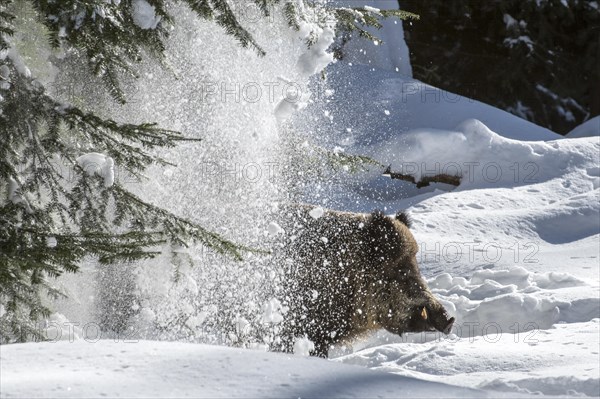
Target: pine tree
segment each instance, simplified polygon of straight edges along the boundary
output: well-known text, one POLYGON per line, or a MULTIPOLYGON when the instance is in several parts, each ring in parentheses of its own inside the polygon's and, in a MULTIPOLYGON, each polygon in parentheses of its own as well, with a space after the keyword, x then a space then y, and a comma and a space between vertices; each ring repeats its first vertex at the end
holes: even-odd
MULTIPOLYGON (((243 251, 250 250, 196 224, 173 214, 134 195, 114 176, 116 166, 123 173, 140 177, 144 169, 152 163, 165 164, 163 160, 152 155, 150 151, 159 147, 172 147, 183 141, 198 141, 152 124, 120 124, 74 106, 57 101, 29 71, 11 43, 14 33, 14 4, 9 0, 0 0, 0 11, 0 195, 0 341, 7 342, 43 338, 35 327, 35 321, 49 314, 41 299, 44 290, 51 296, 61 295, 47 279, 67 272, 75 272, 84 256, 95 256, 101 264, 138 260, 155 256, 164 242, 186 246, 193 242, 204 245, 221 254, 241 259, 243 251)), ((135 76, 135 63, 141 60, 143 50, 160 58, 165 50, 166 24, 172 21, 164 1, 151 1, 157 24, 149 30, 136 16, 135 7, 151 5, 138 0, 122 1, 73 0, 69 1, 30 1, 42 23, 48 28, 50 44, 80 50, 86 57, 90 68, 98 78, 102 79, 111 95, 120 103, 126 100, 119 80, 127 74, 135 76)), ((258 45, 238 22, 224 0, 190 1, 185 1, 202 18, 213 18, 245 47, 250 46, 263 53, 258 45)), ((267 6, 269 1, 261 0, 261 6, 267 6)))

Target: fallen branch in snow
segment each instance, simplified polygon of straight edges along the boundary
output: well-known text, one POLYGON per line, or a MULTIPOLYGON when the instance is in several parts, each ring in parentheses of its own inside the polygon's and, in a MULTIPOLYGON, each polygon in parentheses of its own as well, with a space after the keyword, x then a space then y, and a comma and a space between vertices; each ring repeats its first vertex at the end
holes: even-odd
POLYGON ((423 176, 418 182, 415 177, 411 175, 394 172, 391 171, 391 165, 385 169, 382 175, 395 179, 406 181, 415 184, 419 188, 426 187, 433 183, 442 183, 449 184, 455 186, 460 185, 461 181, 461 176, 452 175, 446 174, 439 174, 431 176, 423 176))

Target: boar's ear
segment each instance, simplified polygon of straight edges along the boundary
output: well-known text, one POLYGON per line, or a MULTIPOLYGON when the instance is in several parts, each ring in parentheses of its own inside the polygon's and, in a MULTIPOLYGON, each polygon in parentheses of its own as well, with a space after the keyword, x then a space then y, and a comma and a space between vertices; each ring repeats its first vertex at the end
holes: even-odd
POLYGON ((372 221, 379 222, 385 220, 386 216, 382 211, 378 210, 374 210, 371 215, 372 221))
POLYGON ((405 211, 399 211, 396 215, 396 220, 397 220, 404 224, 406 227, 411 228, 412 226, 412 221, 411 219, 405 211))

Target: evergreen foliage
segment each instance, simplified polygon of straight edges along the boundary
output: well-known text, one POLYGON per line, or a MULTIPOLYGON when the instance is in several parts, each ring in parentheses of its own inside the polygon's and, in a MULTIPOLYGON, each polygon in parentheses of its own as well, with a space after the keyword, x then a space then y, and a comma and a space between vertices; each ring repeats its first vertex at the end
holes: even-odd
POLYGON ((371 8, 359 7, 348 8, 344 7, 332 9, 338 25, 338 29, 345 32, 358 32, 358 36, 374 41, 382 41, 365 29, 365 27, 372 27, 379 29, 383 26, 380 21, 383 18, 396 17, 402 20, 420 20, 419 15, 402 10, 378 10, 371 8))
POLYGON ((404 26, 406 40, 411 52, 411 62, 415 78, 437 87, 488 103, 562 134, 566 133, 584 121, 600 113, 600 11, 596 2, 577 0, 509 0, 486 2, 475 0, 461 0, 449 2, 444 0, 419 1, 403 0, 400 5, 420 14, 421 20, 404 26))
POLYGON ((10 61, 2 64, 3 75, 0 155, 0 177, 2 191, 7 198, 0 205, 1 242, 0 263, 0 288, 5 312, 0 319, 1 340, 7 341, 11 338, 22 340, 38 335, 29 321, 48 314, 48 310, 41 306, 39 291, 42 287, 57 294, 45 280, 45 276, 56 277, 65 271, 74 272, 83 256, 96 256, 101 263, 139 260, 157 255, 157 247, 168 241, 182 245, 194 241, 239 259, 244 249, 220 236, 137 197, 116 181, 107 184, 105 165, 81 162, 77 156, 95 151, 104 154, 130 175, 138 175, 151 163, 164 161, 149 154, 148 150, 159 147, 171 147, 186 139, 177 133, 149 124, 134 125, 117 123, 57 102, 51 98, 37 82, 19 73, 10 61))
MULTIPOLYGON (((136 23, 134 9, 138 0, 109 1, 89 0, 69 0, 61 1, 40 0, 31 2, 38 12, 41 20, 50 32, 49 41, 55 47, 59 47, 64 42, 70 46, 84 51, 92 72, 104 80, 112 96, 121 103, 125 102, 124 94, 119 84, 119 76, 125 74, 136 76, 134 64, 141 60, 143 49, 158 57, 163 57, 165 48, 164 40, 168 37, 168 26, 174 22, 172 17, 168 12, 169 2, 164 0, 152 0, 148 3, 153 7, 156 18, 156 27, 148 28, 136 23)), ((259 55, 265 55, 264 51, 251 35, 240 23, 226 0, 179 0, 187 5, 201 18, 214 21, 228 33, 237 39, 242 47, 254 48, 259 55)), ((253 0, 265 15, 269 15, 269 8, 281 0, 253 0)))
MULTIPOLYGON (((160 147, 171 147, 182 141, 200 141, 183 137, 179 133, 161 128, 152 123, 122 124, 70 105, 61 103, 51 97, 41 83, 32 77, 17 53, 11 47, 11 36, 15 34, 10 0, 0 0, 0 48, 3 52, 0 61, 0 298, 0 343, 43 338, 34 322, 51 311, 42 304, 43 290, 52 296, 62 295, 47 279, 68 272, 75 272, 84 256, 95 256, 100 263, 129 262, 155 256, 165 242, 185 246, 192 242, 205 245, 218 253, 240 259, 243 251, 250 250, 139 198, 114 179, 114 164, 122 174, 140 177, 143 170, 152 163, 165 164, 163 160, 150 154, 150 150, 160 147), (80 157, 90 153, 106 163, 82 162, 80 157)), ((84 1, 31 1, 50 34, 50 42, 55 46, 62 45, 84 51, 90 67, 104 82, 115 99, 125 101, 118 79, 125 73, 135 75, 134 62, 141 60, 142 48, 162 57, 166 32, 162 24, 171 20, 162 1, 151 2, 162 22, 154 29, 142 29, 133 22, 131 2, 84 1)), ((232 11, 212 1, 211 15, 231 27, 228 31, 238 38, 239 29, 224 15, 232 11)))
POLYGON ((362 155, 347 154, 338 150, 328 150, 324 148, 314 146, 315 155, 314 162, 326 167, 326 168, 335 172, 343 172, 341 171, 352 173, 369 170, 370 167, 383 168, 382 164, 370 157, 362 155))

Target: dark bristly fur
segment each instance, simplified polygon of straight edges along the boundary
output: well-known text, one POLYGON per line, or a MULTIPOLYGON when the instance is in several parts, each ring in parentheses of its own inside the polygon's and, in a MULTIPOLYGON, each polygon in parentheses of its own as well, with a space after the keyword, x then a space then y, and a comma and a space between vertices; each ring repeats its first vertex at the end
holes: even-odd
POLYGON ((396 219, 402 223, 409 228, 413 227, 412 226, 412 221, 409 215, 403 211, 401 211, 396 214, 396 219))
POLYGON ((417 244, 409 229, 410 219, 405 213, 399 212, 394 219, 377 210, 371 214, 360 214, 347 212, 327 211, 317 220, 308 214, 314 207, 303 205, 287 206, 284 228, 288 239, 284 251, 283 263, 286 269, 286 301, 289 308, 283 331, 283 350, 292 351, 294 337, 307 336, 315 345, 314 355, 325 357, 332 344, 342 341, 347 341, 374 330, 383 328, 395 334, 436 330, 449 333, 454 319, 448 317, 444 308, 433 295, 421 275, 416 260, 417 244))

